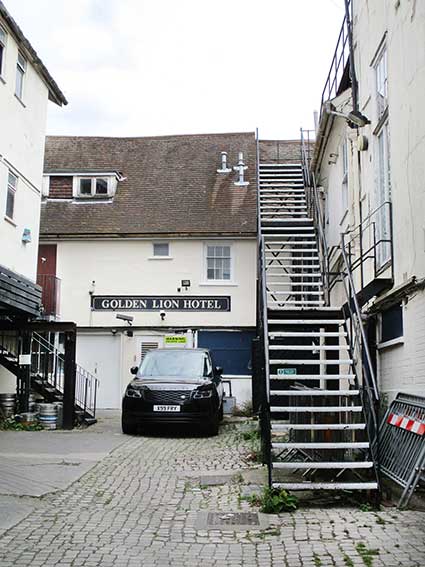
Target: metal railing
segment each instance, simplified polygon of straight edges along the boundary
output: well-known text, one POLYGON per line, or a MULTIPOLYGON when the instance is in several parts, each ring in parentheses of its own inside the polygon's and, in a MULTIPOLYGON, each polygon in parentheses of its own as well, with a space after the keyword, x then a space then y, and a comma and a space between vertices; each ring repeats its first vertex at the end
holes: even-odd
POLYGON ((268 307, 267 300, 266 273, 265 242, 262 234, 261 227, 260 186, 260 149, 258 132, 257 128, 256 135, 256 171, 257 193, 257 243, 258 247, 257 268, 257 334, 260 341, 260 349, 262 362, 261 366, 262 392, 260 407, 260 423, 262 443, 263 463, 268 466, 268 478, 269 486, 271 486, 271 439, 270 416, 270 384, 269 361, 269 344, 267 311, 268 307))
POLYGON ((329 305, 330 300, 329 293, 329 257, 326 236, 324 226, 323 209, 321 203, 314 173, 310 171, 310 146, 309 135, 307 136, 308 146, 305 133, 310 131, 301 129, 301 159, 303 175, 306 192, 307 207, 309 215, 313 220, 315 229, 317 233, 317 239, 319 247, 319 260, 321 272, 323 280, 325 305, 329 305))
POLYGON ((344 272, 341 277, 347 301, 346 326, 349 337, 350 352, 353 363, 353 368, 357 384, 360 390, 368 433, 368 437, 371 444, 371 455, 375 464, 378 476, 379 460, 379 427, 378 418, 380 398, 379 390, 365 331, 360 306, 357 298, 353 276, 342 238, 341 245, 344 272))
MULTIPOLYGON (((39 379, 44 387, 49 387, 53 388, 62 394, 64 393, 65 365, 65 358, 63 353, 49 340, 37 333, 33 333, 32 339, 31 360, 31 373, 39 379)), ((75 364, 76 372, 75 405, 79 410, 83 411, 86 416, 94 418, 96 411, 96 400, 98 384, 98 379, 79 365, 75 364)))
POLYGON ((37 274, 37 284, 42 287, 42 317, 55 317, 59 314, 60 308, 60 286, 61 280, 53 275, 49 275, 37 274))
POLYGON ((377 278, 380 273, 388 268, 391 268, 391 279, 394 279, 393 270, 393 248, 392 217, 392 202, 386 201, 373 210, 364 218, 360 224, 342 234, 342 243, 347 253, 351 272, 360 269, 360 288, 363 288, 365 284, 365 264, 371 263, 373 268, 372 273, 373 279, 377 278))
POLYGON ((340 84, 346 70, 347 64, 350 58, 350 22, 352 19, 352 4, 351 0, 346 1, 348 11, 351 15, 349 21, 345 14, 337 41, 337 43, 332 60, 326 81, 322 92, 321 101, 320 119, 321 119, 325 102, 335 97, 339 94, 339 90, 340 84))

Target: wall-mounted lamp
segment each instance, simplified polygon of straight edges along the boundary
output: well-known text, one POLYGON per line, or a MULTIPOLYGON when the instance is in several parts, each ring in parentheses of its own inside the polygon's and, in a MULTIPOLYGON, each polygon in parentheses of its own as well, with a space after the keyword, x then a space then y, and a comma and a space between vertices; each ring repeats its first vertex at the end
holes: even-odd
POLYGON ((32 230, 28 228, 24 228, 22 236, 22 243, 27 244, 31 242, 32 240, 31 231, 32 230))
POLYGON ((187 292, 187 290, 191 285, 191 281, 187 279, 183 280, 181 280, 181 287, 183 287, 187 292))
POLYGON ((363 127, 370 123, 370 120, 359 111, 357 110, 353 110, 347 113, 347 114, 337 110, 335 106, 329 101, 324 103, 324 109, 327 114, 342 117, 346 119, 349 126, 353 128, 358 127, 363 127))
POLYGON ((162 310, 159 313, 161 320, 164 321, 166 316, 166 312, 162 310))
POLYGON ((134 319, 134 318, 135 317, 122 314, 116 314, 116 318, 127 322, 129 326, 131 326, 134 319))

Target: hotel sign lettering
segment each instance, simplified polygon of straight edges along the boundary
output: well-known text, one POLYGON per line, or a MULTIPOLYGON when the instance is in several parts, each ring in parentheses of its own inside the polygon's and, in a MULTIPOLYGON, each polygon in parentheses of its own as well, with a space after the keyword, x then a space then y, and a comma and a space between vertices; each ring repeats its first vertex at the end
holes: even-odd
POLYGON ((229 312, 231 309, 231 300, 229 296, 92 296, 92 311, 154 311, 158 310, 173 311, 194 311, 211 312, 220 311, 229 312))

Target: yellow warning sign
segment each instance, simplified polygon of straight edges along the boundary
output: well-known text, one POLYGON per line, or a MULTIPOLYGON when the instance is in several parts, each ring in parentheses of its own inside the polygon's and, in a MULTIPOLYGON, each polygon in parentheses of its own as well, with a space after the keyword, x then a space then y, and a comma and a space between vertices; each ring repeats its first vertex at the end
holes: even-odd
POLYGON ((165 343, 166 345, 175 344, 186 344, 187 342, 187 337, 185 336, 178 335, 176 336, 165 336, 165 343))

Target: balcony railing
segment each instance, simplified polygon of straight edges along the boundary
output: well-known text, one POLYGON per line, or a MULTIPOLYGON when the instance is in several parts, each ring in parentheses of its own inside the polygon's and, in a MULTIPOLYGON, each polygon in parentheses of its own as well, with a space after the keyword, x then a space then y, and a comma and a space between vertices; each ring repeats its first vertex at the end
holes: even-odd
MULTIPOLYGON (((350 84, 349 58, 350 54, 349 25, 350 23, 345 15, 338 38, 337 43, 325 85, 322 92, 321 102, 320 119, 322 116, 324 103, 340 94, 341 85, 347 81, 347 88, 350 84)), ((348 0, 348 9, 352 17, 352 1, 348 0)))
POLYGON ((45 318, 53 318, 59 315, 60 307, 60 286, 61 280, 53 275, 43 275, 39 274, 37 277, 37 284, 42 287, 42 316, 45 318))

